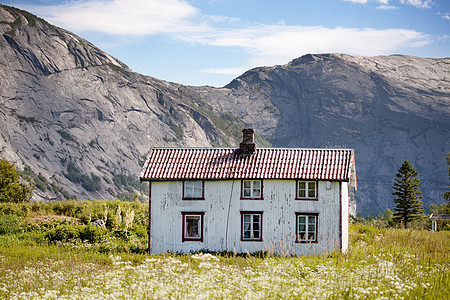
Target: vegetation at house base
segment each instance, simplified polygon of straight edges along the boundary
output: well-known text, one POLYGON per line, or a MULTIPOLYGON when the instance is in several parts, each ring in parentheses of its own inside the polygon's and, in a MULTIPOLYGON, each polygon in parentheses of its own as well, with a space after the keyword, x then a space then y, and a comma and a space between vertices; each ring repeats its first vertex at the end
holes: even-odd
POLYGON ((13 202, 17 203, 22 202, 28 202, 31 198, 32 194, 32 190, 31 183, 27 182, 20 178, 19 174, 15 168, 13 164, 11 164, 6 160, 0 158, 0 202, 13 202))
POLYGON ((421 199, 420 183, 417 177, 418 173, 407 160, 405 160, 397 173, 393 187, 396 191, 392 194, 396 196, 393 201, 397 204, 393 216, 394 221, 400 223, 404 226, 407 227, 410 222, 422 218, 424 215, 424 211, 421 199))

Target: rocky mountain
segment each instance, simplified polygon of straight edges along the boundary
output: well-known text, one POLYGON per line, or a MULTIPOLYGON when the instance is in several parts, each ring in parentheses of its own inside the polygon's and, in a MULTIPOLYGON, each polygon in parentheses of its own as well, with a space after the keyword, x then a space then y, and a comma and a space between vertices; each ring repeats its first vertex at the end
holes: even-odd
POLYGON ((130 198, 135 192, 145 198, 146 188, 137 181, 141 167, 151 146, 237 146, 240 140, 242 127, 253 127, 257 133, 258 146, 303 147, 347 147, 355 149, 359 188, 355 195, 359 213, 379 212, 393 205, 391 193, 394 175, 403 160, 408 159, 419 172, 426 207, 431 203, 440 203, 448 182, 445 157, 450 148, 450 59, 429 59, 396 55, 385 57, 356 57, 340 54, 307 55, 294 60, 287 65, 252 69, 222 88, 184 86, 135 73, 124 64, 78 36, 23 11, 7 6, 0 7, 0 156, 13 162, 36 182, 35 199, 58 200, 69 197, 107 199, 118 197, 130 198))
POLYGON ((426 209, 432 203, 443 203, 442 196, 449 184, 445 157, 450 151, 450 58, 430 59, 397 55, 378 57, 354 57, 342 54, 305 55, 283 66, 257 68, 249 71, 228 85, 241 100, 240 105, 247 100, 244 111, 222 98, 218 107, 241 118, 263 132, 273 144, 294 147, 347 147, 355 149, 358 180, 358 212, 365 213, 379 211, 381 207, 393 207, 392 185, 395 174, 405 159, 409 160, 418 171, 426 209), (249 113, 255 103, 259 108, 258 114, 265 113, 264 118, 256 118, 249 113), (276 124, 264 122, 273 119, 276 124))

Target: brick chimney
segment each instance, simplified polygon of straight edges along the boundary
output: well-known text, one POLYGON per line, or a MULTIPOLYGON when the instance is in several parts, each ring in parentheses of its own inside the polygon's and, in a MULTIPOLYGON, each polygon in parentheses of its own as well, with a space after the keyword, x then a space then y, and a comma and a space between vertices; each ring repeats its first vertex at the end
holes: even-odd
POLYGON ((239 154, 249 155, 253 154, 256 150, 256 145, 254 142, 254 130, 250 128, 251 129, 244 129, 242 130, 243 136, 243 140, 240 144, 238 151, 239 154))

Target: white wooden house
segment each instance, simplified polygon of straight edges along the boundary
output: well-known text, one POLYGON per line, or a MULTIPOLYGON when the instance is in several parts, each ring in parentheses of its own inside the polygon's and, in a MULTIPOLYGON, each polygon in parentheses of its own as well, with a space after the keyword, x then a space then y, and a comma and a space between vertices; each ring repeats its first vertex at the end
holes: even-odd
POLYGON ((338 249, 345 251, 348 246, 348 225, 349 187, 356 187, 354 150, 347 149, 257 148, 253 140, 253 129, 243 129, 244 138, 239 148, 152 148, 141 174, 141 181, 148 181, 150 186, 149 207, 149 252, 156 253, 171 251, 188 253, 203 250, 215 251, 248 252, 262 251, 286 252, 297 255, 326 253, 338 249))

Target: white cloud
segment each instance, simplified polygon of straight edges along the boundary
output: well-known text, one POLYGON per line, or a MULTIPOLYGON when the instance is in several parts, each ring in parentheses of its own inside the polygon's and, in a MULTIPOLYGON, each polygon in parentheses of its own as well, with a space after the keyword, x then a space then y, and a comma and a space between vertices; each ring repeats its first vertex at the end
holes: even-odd
POLYGON ((239 20, 241 19, 231 17, 216 15, 210 15, 212 16, 207 16, 206 19, 216 23, 233 23, 241 21, 239 20))
POLYGON ((400 3, 403 4, 408 4, 414 6, 418 8, 431 8, 431 6, 435 4, 434 3, 432 0, 400 0, 400 3))
POLYGON ((236 30, 209 32, 205 34, 180 35, 179 38, 192 43, 198 43, 211 46, 226 47, 237 47, 244 48, 254 56, 253 61, 263 65, 285 63, 291 59, 307 53, 313 53, 336 52, 368 56, 386 54, 390 54, 403 47, 412 47, 431 43, 427 36, 414 30, 398 29, 392 29, 380 30, 368 28, 361 29, 355 28, 328 28, 320 26, 293 26, 271 25, 261 25, 256 27, 236 30))
POLYGON ((437 36, 437 41, 445 41, 450 40, 450 35, 442 35, 438 37, 437 36))
POLYGON ((379 5, 381 6, 377 6, 376 9, 385 10, 390 10, 397 9, 400 7, 388 5, 379 5))
MULTIPOLYGON (((131 39, 136 36, 140 35, 163 34, 180 41, 188 42, 194 45, 203 45, 221 47, 234 47, 244 49, 252 58, 247 66, 239 68, 213 69, 204 69, 203 72, 218 74, 241 74, 248 66, 283 64, 306 53, 344 53, 369 56, 395 53, 409 47, 418 47, 431 43, 431 38, 417 31, 404 29, 339 28, 330 28, 322 26, 290 26, 282 23, 271 25, 260 24, 249 27, 237 27, 241 20, 220 16, 202 16, 198 9, 192 6, 183 0, 113 0, 109 1, 94 0, 90 1, 77 1, 62 5, 41 7, 36 6, 31 10, 51 22, 73 31, 95 31, 117 35, 131 39), (233 22, 233 27, 225 26, 233 22)), ((388 0, 375 0, 380 3, 388 3, 388 0)), ((361 3, 366 0, 350 0, 361 3)))
POLYGON ((234 75, 240 75, 242 74, 250 68, 251 67, 238 67, 234 68, 210 68, 199 70, 204 73, 215 74, 234 75))
POLYGON ((369 1, 367 0, 345 0, 343 1, 350 2, 364 4, 365 4, 369 1))
MULTIPOLYGON (((414 6, 418 8, 431 8, 432 4, 433 6, 434 4, 433 0, 400 0, 398 1, 402 4, 408 4, 414 6)), ((393 9, 398 7, 387 5, 389 4, 389 0, 344 0, 342 1, 349 2, 362 4, 366 4, 369 2, 377 2, 383 4, 379 6, 378 5, 377 9, 393 9)))
POLYGON ((447 20, 450 20, 450 13, 447 13, 442 16, 442 17, 447 20))
POLYGON ((181 0, 117 0, 107 1, 95 0, 93 1, 76 1, 61 5, 49 6, 31 6, 25 7, 54 24, 75 31, 97 31, 111 34, 122 35, 143 35, 198 30, 198 26, 192 27, 192 24, 188 22, 188 19, 198 14, 198 9, 192 6, 185 1, 181 0))
MULTIPOLYGON (((349 2, 362 4, 366 4, 370 1, 368 0, 344 0, 342 1, 349 2)), ((380 3, 386 5, 388 4, 389 0, 371 0, 371 1, 380 3)))

